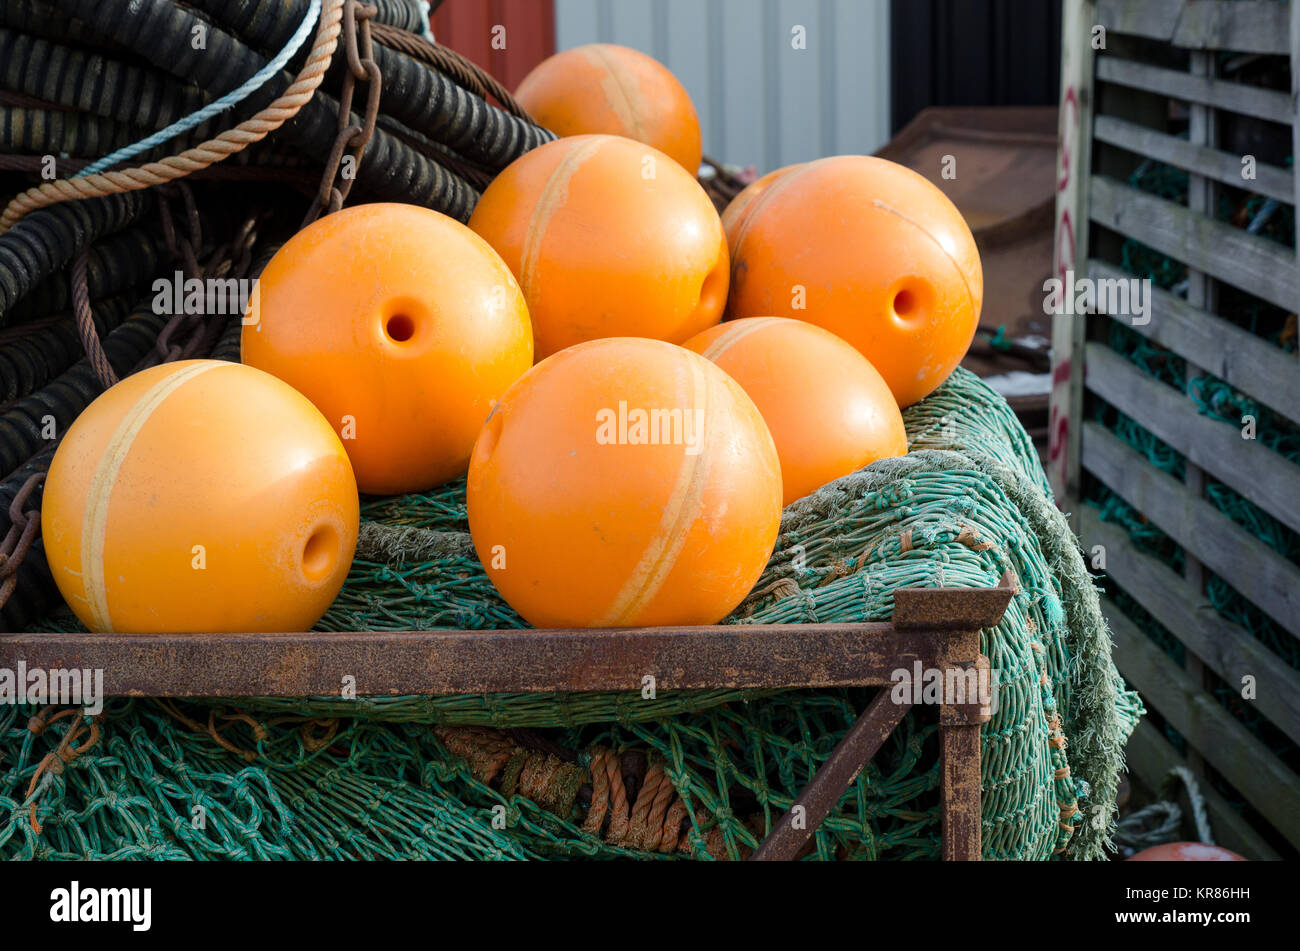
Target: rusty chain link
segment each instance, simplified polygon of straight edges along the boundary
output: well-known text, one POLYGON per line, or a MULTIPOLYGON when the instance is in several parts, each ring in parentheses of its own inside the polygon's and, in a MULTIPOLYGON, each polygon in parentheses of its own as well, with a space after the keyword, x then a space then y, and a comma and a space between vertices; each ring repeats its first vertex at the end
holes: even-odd
POLYGON ((0 544, 0 608, 5 604, 17 586, 17 571, 39 531, 40 523, 40 508, 23 509, 38 484, 44 480, 46 472, 35 472, 30 475, 13 499, 9 507, 10 527, 0 544))
POLYGON ((374 59, 370 22, 379 12, 375 5, 346 0, 343 18, 344 46, 349 70, 343 76, 339 104, 338 131, 326 161, 320 187, 300 227, 304 228, 315 221, 322 213, 331 214, 341 209, 350 191, 365 149, 373 134, 378 118, 382 79, 378 64, 374 59), (367 83, 366 107, 360 125, 352 122, 352 103, 357 82, 367 83), (353 160, 350 168, 343 168, 345 157, 353 160))

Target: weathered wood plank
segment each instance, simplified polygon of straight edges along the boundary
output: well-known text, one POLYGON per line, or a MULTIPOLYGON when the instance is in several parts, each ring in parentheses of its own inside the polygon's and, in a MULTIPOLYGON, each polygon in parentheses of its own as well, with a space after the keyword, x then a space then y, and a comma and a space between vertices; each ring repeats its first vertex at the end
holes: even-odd
POLYGON ((1285 54, 1287 50, 1286 34, 1289 17, 1284 5, 1276 2, 1241 2, 1237 0, 1189 0, 1172 36, 1172 44, 1185 48, 1275 54, 1285 54))
POLYGON ((1259 539, 1231 521, 1207 501, 1192 496, 1181 482, 1157 470, 1142 456, 1098 423, 1084 423, 1083 444, 1083 465, 1151 521, 1228 582, 1291 633, 1300 638, 1300 568, 1283 559, 1259 539))
POLYGON ((1233 50, 1243 52, 1282 54, 1287 52, 1287 4, 1273 2, 1238 2, 1234 0, 1100 0, 1097 20, 1109 31, 1132 34, 1169 42, 1183 48, 1233 50))
MULTIPOLYGON (((1152 287, 1150 321, 1140 326, 1123 317, 1117 318, 1152 341, 1171 350, 1296 423, 1300 423, 1300 358, 1261 338, 1217 316, 1191 306, 1184 300, 1159 288, 1152 287)), ((1088 274, 1095 280, 1129 279, 1133 276, 1109 263, 1093 259, 1088 262, 1088 274)))
POLYGON ((1202 271, 1288 310, 1294 309, 1300 297, 1300 270, 1297 266, 1295 252, 1269 240, 1195 213, 1180 205, 1142 192, 1107 177, 1093 175, 1090 184, 1090 217, 1095 221, 1182 261, 1192 268, 1202 271))
MULTIPOLYGON (((1056 205, 1055 210, 1053 262, 1054 272, 1061 281, 1089 256, 1088 184, 1090 178, 1095 57, 1090 40, 1092 24, 1096 23, 1096 4, 1090 0, 1066 0, 1063 8, 1056 205)), ((1079 428, 1083 403, 1082 366, 1083 322, 1063 314, 1052 317, 1052 383, 1049 400, 1049 443, 1046 469, 1057 504, 1069 512, 1075 509, 1067 500, 1078 493, 1080 467, 1079 428)))
POLYGON ((1080 514, 1080 539, 1086 553, 1100 544, 1106 553, 1104 573, 1133 597, 1225 682, 1238 686, 1246 676, 1254 677, 1257 688, 1256 704, 1261 714, 1295 741, 1300 742, 1300 673, 1280 661, 1278 657, 1250 634, 1215 611, 1202 596, 1190 588, 1180 576, 1157 559, 1138 550, 1121 527, 1101 521, 1092 507, 1084 506, 1080 514))
POLYGON ((1258 441, 1243 439, 1239 425, 1225 423, 1197 414, 1195 405, 1187 396, 1148 375, 1101 342, 1089 342, 1085 349, 1085 385, 1194 463, 1294 530, 1300 532, 1300 467, 1258 441))
POLYGON ((1115 57, 1102 56, 1097 59, 1096 79, 1252 116, 1285 125, 1291 125, 1295 120, 1295 111, 1289 93, 1204 77, 1115 57))
MULTIPOLYGON (((1290 72, 1291 78, 1291 99, 1294 108, 1300 109, 1300 4, 1293 0, 1288 5, 1291 11, 1289 37, 1290 72)), ((1300 200, 1300 162, 1295 161, 1295 156, 1300 156, 1300 118, 1296 118, 1292 125, 1293 157, 1292 169, 1295 179, 1295 194, 1300 200)), ((1300 239, 1295 244, 1297 267, 1300 268, 1300 239)))
MULTIPOLYGON (((1200 792, 1204 800, 1215 842, 1251 860, 1278 861, 1282 858, 1247 821, 1233 809, 1217 791, 1201 782, 1200 792)), ((1138 723, 1126 747, 1126 764, 1129 772, 1137 776, 1149 787, 1158 792, 1170 771, 1179 765, 1187 768, 1188 764, 1154 726, 1145 720, 1138 723)))
POLYGON ((1181 669, 1110 602, 1103 600, 1102 609, 1114 637, 1116 665, 1129 683, 1235 787, 1267 821, 1292 843, 1300 848, 1300 779, 1181 669))
POLYGON ((1292 171, 1267 165, 1257 165, 1255 180, 1243 180, 1241 156, 1200 145, 1193 144, 1184 139, 1162 133, 1148 127, 1109 115, 1096 115, 1092 133, 1095 139, 1135 152, 1239 188, 1243 188, 1288 203, 1294 203, 1294 179, 1292 171))

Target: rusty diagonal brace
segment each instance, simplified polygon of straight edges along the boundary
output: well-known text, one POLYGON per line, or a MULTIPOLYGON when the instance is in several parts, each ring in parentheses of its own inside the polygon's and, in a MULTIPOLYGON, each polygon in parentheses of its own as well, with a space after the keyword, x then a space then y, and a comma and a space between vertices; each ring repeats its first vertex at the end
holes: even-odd
MULTIPOLYGON (((792 805, 753 854, 750 861, 793 861, 913 705, 895 701, 888 686, 884 686, 831 753, 792 805)), ((946 631, 938 655, 931 660, 948 684, 947 671, 976 669, 978 683, 987 683, 988 661, 979 651, 979 629, 998 622, 1017 587, 1014 576, 1007 571, 996 589, 914 589, 896 591, 895 628, 946 631)), ((978 861, 981 853, 981 759, 979 726, 992 718, 988 704, 976 700, 968 703, 942 702, 940 713, 942 829, 942 859, 978 861)))

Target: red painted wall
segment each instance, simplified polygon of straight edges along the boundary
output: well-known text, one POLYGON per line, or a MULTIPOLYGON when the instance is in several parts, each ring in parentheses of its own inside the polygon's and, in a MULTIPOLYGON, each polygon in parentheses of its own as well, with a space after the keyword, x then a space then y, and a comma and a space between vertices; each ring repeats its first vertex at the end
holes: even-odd
POLYGON ((459 52, 489 71, 512 92, 532 68, 555 51, 555 20, 553 0, 445 0, 431 21, 437 41, 459 52), (505 49, 492 49, 492 30, 497 24, 505 27, 505 49))

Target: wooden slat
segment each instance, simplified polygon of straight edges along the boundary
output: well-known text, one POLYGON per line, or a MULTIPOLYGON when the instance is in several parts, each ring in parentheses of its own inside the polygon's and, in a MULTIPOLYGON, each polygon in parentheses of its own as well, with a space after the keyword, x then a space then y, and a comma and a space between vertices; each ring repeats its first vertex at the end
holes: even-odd
POLYGON ((1107 177, 1094 175, 1090 182, 1090 217, 1095 221, 1226 282, 1288 310, 1294 309, 1300 297, 1300 275, 1294 251, 1269 240, 1195 213, 1180 205, 1137 190, 1107 177))
POLYGON ((1099 80, 1202 104, 1287 125, 1295 123, 1295 112, 1289 93, 1220 80, 1194 76, 1184 72, 1149 65, 1130 60, 1103 55, 1097 59, 1096 78, 1099 80))
POLYGON ((1250 802, 1252 806, 1290 842, 1300 848, 1300 779, 1177 665, 1109 601, 1103 600, 1102 609, 1114 637, 1116 665, 1127 681, 1250 802))
POLYGON ((1182 393, 1148 375, 1101 342, 1089 342, 1085 349, 1085 385, 1200 467, 1291 528, 1300 533, 1300 467, 1258 441, 1243 439, 1239 424, 1230 424, 1197 414, 1195 404, 1182 393))
MULTIPOLYGON (((1215 842, 1251 860, 1278 861, 1282 858, 1247 821, 1229 805, 1217 791, 1200 782, 1199 790, 1204 800, 1215 842)), ((1126 746, 1126 764, 1128 771, 1137 776, 1149 787, 1158 793, 1171 770, 1178 766, 1187 767, 1187 763, 1154 726, 1145 720, 1138 723, 1126 746)), ((1190 835, 1193 827, 1192 817, 1186 816, 1186 822, 1190 835)))
POLYGON ((1300 638, 1300 569, 1281 557, 1256 537, 1231 521, 1206 500, 1192 496, 1181 482, 1154 468, 1147 459, 1099 424, 1088 422, 1083 427, 1083 463, 1086 468, 1183 547, 1194 553, 1206 566, 1229 582, 1243 595, 1290 632, 1300 638))
MULTIPOLYGON (((1300 106, 1300 4, 1293 0, 1288 5, 1291 12, 1289 36, 1289 44, 1291 87, 1291 101, 1300 106)), ((1300 121, 1295 121, 1292 126, 1293 157, 1292 170, 1295 177, 1295 193, 1300 200, 1300 162, 1295 161, 1295 157, 1300 155, 1300 121)), ((1297 267, 1300 268, 1300 239, 1295 244, 1297 267)))
POLYGON ((1143 125, 1108 115, 1096 115, 1092 133, 1096 139, 1221 182, 1290 203, 1294 202, 1294 180, 1292 171, 1267 165, 1257 165, 1255 180, 1243 180, 1241 156, 1191 143, 1184 139, 1162 133, 1143 125))
MULTIPOLYGON (((1158 344, 1171 350, 1296 423, 1300 423, 1300 358, 1220 317, 1190 306, 1186 301, 1152 286, 1150 320, 1142 326, 1120 317, 1132 329, 1158 344)), ((1130 274, 1108 263, 1093 259, 1088 262, 1088 274, 1095 280, 1132 278, 1130 274)))
MULTIPOLYGON (((1068 271, 1077 270, 1089 255, 1088 187, 1091 164, 1092 116, 1094 97, 1094 54, 1090 42, 1090 29, 1096 21, 1096 5, 1090 0, 1065 0, 1062 14, 1061 77, 1058 109, 1060 143, 1057 152, 1057 184, 1053 244, 1053 273, 1063 282, 1068 271)), ((1049 402, 1048 458, 1045 467, 1057 503, 1072 511, 1066 500, 1077 492, 1080 472, 1079 431, 1083 400, 1082 369, 1084 322, 1063 314, 1051 317, 1052 383, 1049 402)))
POLYGON ((1123 528, 1101 521, 1093 507, 1083 506, 1080 513, 1080 538, 1085 552, 1091 552, 1095 545, 1104 546, 1106 574, 1135 599, 1227 684, 1240 685, 1244 676, 1254 677, 1257 688, 1256 704, 1261 714, 1295 741, 1300 742, 1300 673, 1281 661, 1274 653, 1236 624, 1223 617, 1179 575, 1156 558, 1138 551, 1123 528))
POLYGON ((1235 0, 1100 0, 1097 20, 1109 31, 1137 35, 1168 42, 1183 48, 1228 50, 1283 55, 1287 52, 1288 4, 1276 2, 1242 2, 1235 0))

